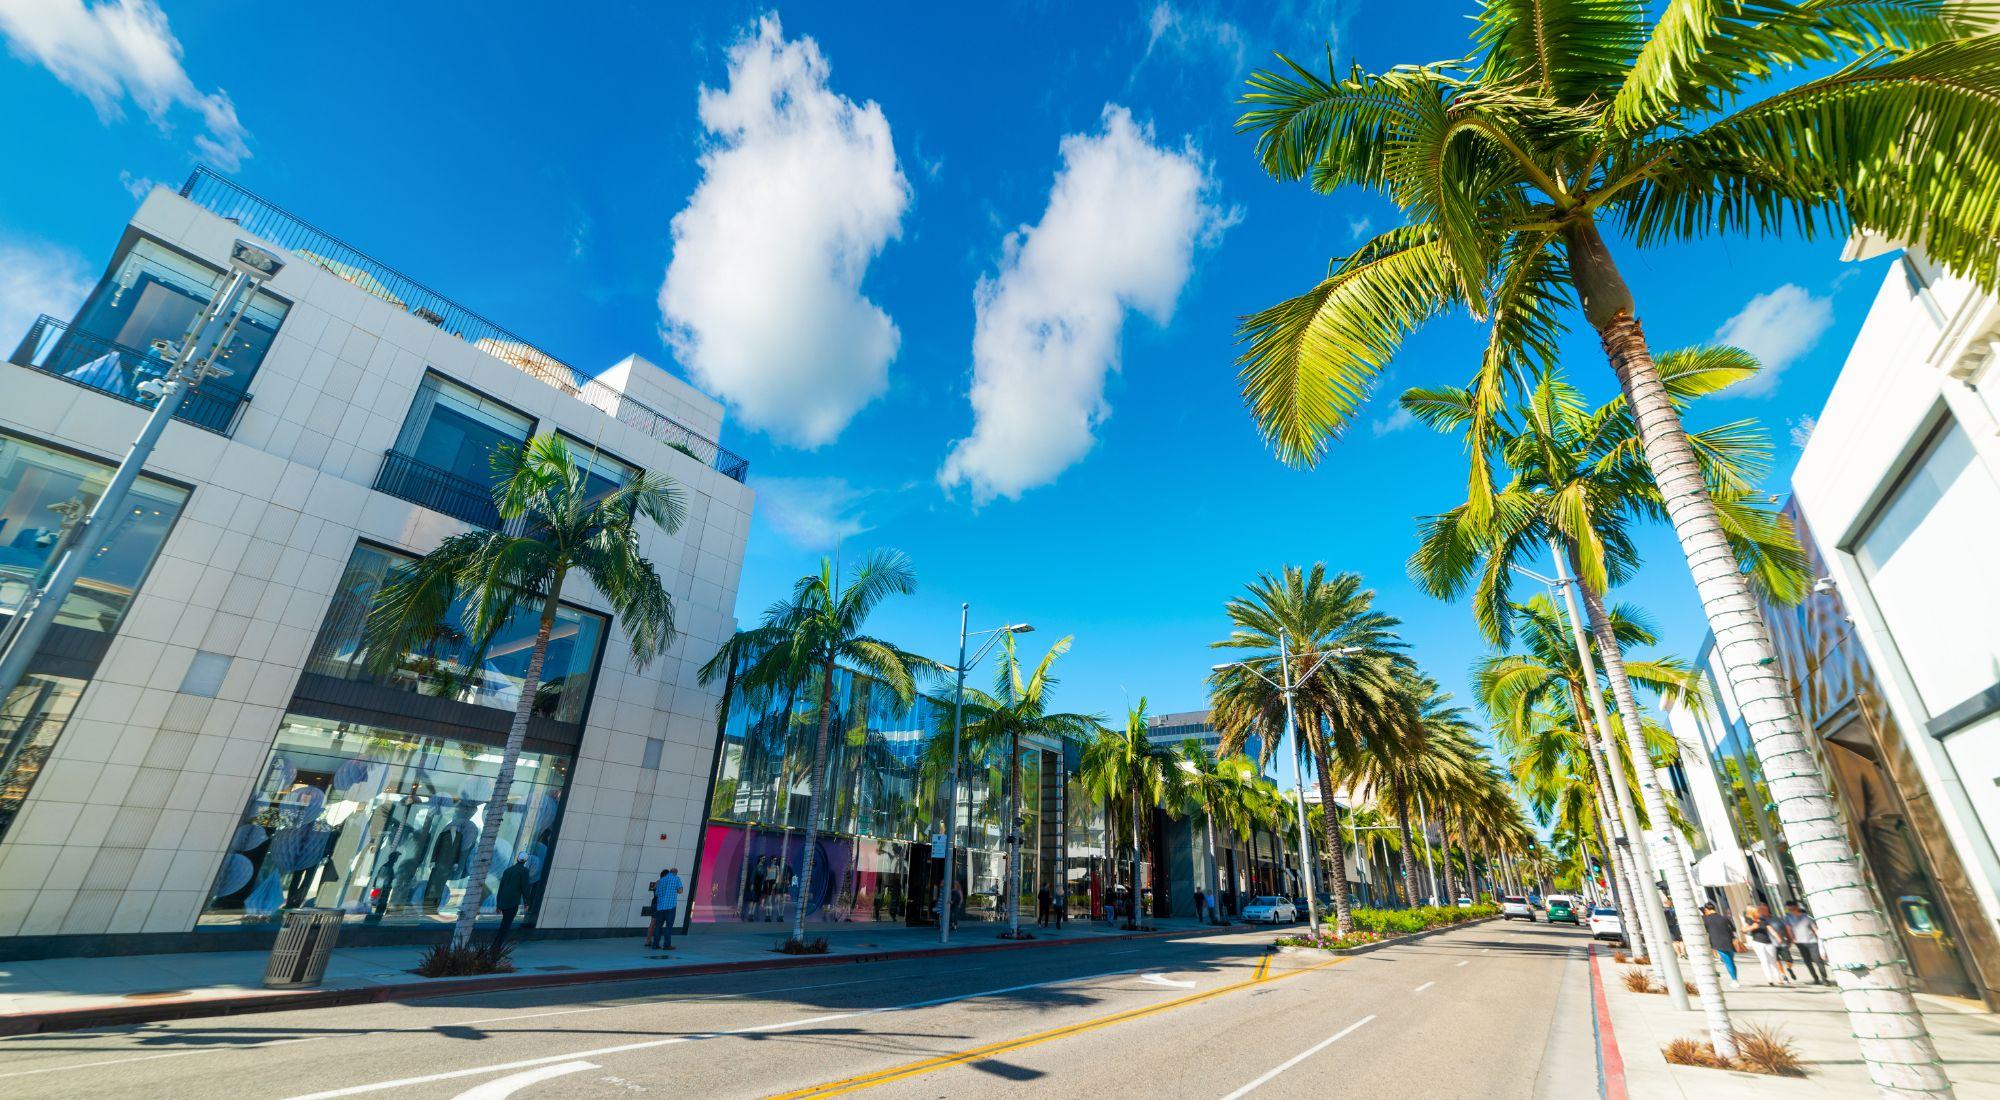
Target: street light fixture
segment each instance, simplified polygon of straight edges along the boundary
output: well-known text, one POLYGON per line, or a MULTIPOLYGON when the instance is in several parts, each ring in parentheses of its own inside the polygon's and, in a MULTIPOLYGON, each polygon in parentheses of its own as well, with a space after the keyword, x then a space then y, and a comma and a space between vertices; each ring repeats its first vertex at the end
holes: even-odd
MULTIPOLYGON (((1294 697, 1298 683, 1293 682, 1287 635, 1279 633, 1279 654, 1213 665, 1211 671, 1220 672, 1233 668, 1243 668, 1280 690, 1285 702, 1286 720, 1285 734, 1292 744, 1295 767, 1295 801, 1301 861, 1301 878, 1304 884, 1308 908, 1310 934, 1317 940, 1319 933, 1319 912, 1307 814, 1303 792, 1303 756, 1296 728, 1294 697), (1259 662, 1276 659, 1280 666, 1280 679, 1274 680, 1256 666, 1259 662)), ((1358 655, 1364 651, 1360 646, 1339 646, 1319 652, 1312 663, 1299 678, 1299 683, 1307 680, 1330 658, 1358 655)))
POLYGON ((942 834, 944 866, 937 904, 940 928, 940 944, 948 944, 953 914, 951 900, 955 874, 955 837, 958 812, 958 796, 964 684, 968 668, 979 663, 1003 636, 1033 632, 1034 627, 1028 623, 1010 624, 989 630, 968 633, 969 603, 962 603, 959 655, 955 668, 956 680, 946 818, 942 834), (969 637, 989 636, 969 662, 966 651, 969 637))

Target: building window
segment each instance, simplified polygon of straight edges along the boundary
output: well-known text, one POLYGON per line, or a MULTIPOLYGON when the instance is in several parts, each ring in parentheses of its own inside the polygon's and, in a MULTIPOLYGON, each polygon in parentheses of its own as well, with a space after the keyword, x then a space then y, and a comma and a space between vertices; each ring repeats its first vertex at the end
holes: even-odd
POLYGON ((641 472, 639 468, 595 447, 564 436, 563 440, 576 464, 584 471, 588 498, 593 501, 601 499, 616 489, 628 484, 637 478, 641 472))
POLYGON ((79 700, 86 681, 69 677, 29 674, 9 693, 0 711, 0 754, 13 755, 13 763, 0 779, 0 839, 4 839, 79 700), (13 752, 17 739, 25 742, 18 753, 13 752))
MULTIPOLYGON (((307 661, 306 671, 348 680, 376 682, 428 695, 511 711, 517 706, 538 622, 539 600, 525 601, 482 650, 465 634, 463 619, 465 601, 456 602, 423 645, 406 655, 386 678, 373 677, 366 669, 362 627, 379 591, 398 568, 414 561, 413 557, 363 543, 355 548, 307 661)), ((580 723, 590 694, 606 617, 562 604, 552 631, 533 713, 566 723, 580 723)))
POLYGON ((1990 567, 1994 547, 2000 546, 2000 488, 1963 429, 1949 419, 1928 443, 1859 540, 1854 552, 1893 642, 1931 718, 1958 713, 1968 721, 2000 685, 2000 573, 1990 567))
MULTIPOLYGON (((0 608, 17 608, 53 554, 67 524, 81 521, 102 493, 114 469, 110 465, 0 433, 0 608)), ((82 575, 57 614, 56 623, 93 631, 113 631, 125 613, 188 495, 187 490, 142 476, 131 488, 127 513, 111 519, 106 545, 83 569, 82 575)))
MULTIPOLYGON (((143 352, 156 340, 181 341, 193 321, 229 276, 223 271, 147 239, 136 241, 92 293, 73 323, 74 330, 143 352)), ((241 396, 245 394, 288 311, 287 303, 267 292, 256 293, 217 362, 232 374, 204 383, 202 389, 241 396)))
POLYGON ((375 488, 483 527, 497 527, 499 519, 492 497, 499 478, 492 466, 493 455, 502 447, 520 447, 529 439, 535 423, 531 418, 431 372, 420 385, 405 423, 375 488))
MULTIPOLYGON (((363 923, 452 921, 467 884, 501 759, 499 750, 484 744, 404 733, 393 729, 288 714, 212 885, 201 923, 211 925, 270 923, 285 909, 307 906, 338 908, 363 923)), ((501 873, 524 857, 529 881, 522 899, 529 924, 538 911, 571 760, 560 754, 524 752, 519 757, 495 845, 482 913, 494 912, 501 873)))

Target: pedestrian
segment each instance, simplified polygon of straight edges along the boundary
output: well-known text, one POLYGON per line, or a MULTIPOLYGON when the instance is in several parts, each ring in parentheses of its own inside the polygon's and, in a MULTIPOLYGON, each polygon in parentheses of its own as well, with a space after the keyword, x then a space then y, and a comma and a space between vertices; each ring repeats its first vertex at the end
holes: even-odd
POLYGON ((1052 892, 1045 883, 1040 888, 1037 895, 1038 905, 1038 914, 1037 923, 1038 927, 1047 927, 1051 918, 1052 902, 1052 892))
POLYGON ((1684 941, 1677 914, 1671 898, 1664 899, 1663 910, 1666 920, 1669 936, 1678 957, 1685 958, 1686 952, 1684 941))
POLYGON ((1783 976, 1778 961, 1778 949, 1783 937, 1781 926, 1773 920, 1768 906, 1756 905, 1751 908, 1744 926, 1745 936, 1757 957, 1766 979, 1766 984, 1773 986, 1791 984, 1783 976))
POLYGON ((1729 981, 1729 989, 1740 989, 1735 958, 1737 945, 1735 928, 1728 918, 1718 912, 1714 904, 1709 903, 1702 906, 1702 922, 1711 947, 1720 959, 1729 981))
POLYGON ((964 898, 962 890, 955 885, 951 892, 950 928, 956 931, 963 908, 964 898))
POLYGON ((1814 920, 1798 901, 1787 902, 1784 922, 1791 938, 1816 985, 1831 985, 1826 968, 1814 920))
POLYGON ((653 886, 653 913, 648 935, 648 947, 659 950, 670 950, 672 946, 672 934, 677 915, 678 901, 683 886, 676 868, 669 868, 662 871, 653 886))
POLYGON ((495 901, 501 917, 501 923, 493 942, 493 948, 496 952, 506 940, 530 884, 530 877, 525 856, 517 856, 514 862, 500 876, 495 901))
POLYGON ((1066 922, 1067 899, 1067 889, 1058 889, 1055 893, 1053 904, 1053 912, 1055 927, 1059 929, 1063 928, 1066 922))

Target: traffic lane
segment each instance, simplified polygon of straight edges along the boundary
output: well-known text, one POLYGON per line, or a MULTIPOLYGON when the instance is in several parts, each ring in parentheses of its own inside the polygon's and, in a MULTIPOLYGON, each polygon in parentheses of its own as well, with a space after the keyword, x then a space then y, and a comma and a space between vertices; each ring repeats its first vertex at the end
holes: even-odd
MULTIPOLYGON (((1134 1081, 1169 1082, 1176 1093, 1222 1097, 1308 1088, 1316 1095, 1467 1095, 1526 1097, 1532 1095, 1564 959, 1533 933, 1488 932, 1486 925, 1342 960, 1336 965, 1257 985, 1196 1005, 1141 1017, 1108 1028, 983 1055, 973 1061, 875 1085, 867 1094, 884 1098, 1028 1092, 1059 1082, 1064 1092, 1085 1095, 1130 1088, 1134 1081)), ((1273 976, 1303 962, 1283 956, 1273 964, 1273 976)))
POLYGON ((31 1083, 39 1096, 94 1095, 138 1081, 148 1094, 202 1096, 222 1084, 254 1096, 287 1094, 270 1073, 281 1066, 286 1082, 353 1084, 378 1067, 424 1066, 430 1070, 674 1036, 688 1036, 833 1012, 876 1008, 908 1001, 1139 966, 1147 955, 1169 950, 1190 967, 1217 966, 1258 952, 1259 937, 1238 935, 1184 940, 1117 941, 997 954, 955 956, 847 966, 484 993, 457 997, 163 1023, 95 1032, 11 1037, 0 1041, 0 1091, 31 1083), (488 1047, 505 1047, 505 1058, 491 1057, 488 1047))

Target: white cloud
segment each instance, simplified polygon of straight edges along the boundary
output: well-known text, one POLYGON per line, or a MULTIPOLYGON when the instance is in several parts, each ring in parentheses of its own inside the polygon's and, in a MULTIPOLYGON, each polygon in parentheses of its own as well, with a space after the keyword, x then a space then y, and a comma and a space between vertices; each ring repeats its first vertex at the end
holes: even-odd
POLYGON ((170 29, 168 19, 153 0, 107 0, 88 7, 82 0, 0 0, 0 33, 6 36, 10 51, 23 60, 42 65, 61 82, 87 98, 105 123, 123 117, 123 103, 128 97, 162 131, 170 129, 169 113, 178 107, 198 113, 207 131, 194 140, 202 158, 218 169, 234 172, 250 154, 245 131, 227 94, 219 89, 208 93, 199 90, 181 64, 182 47, 170 29))
POLYGON ((728 401, 745 422, 799 446, 816 447, 835 439, 858 411, 886 389, 888 365, 897 353, 901 335, 887 314, 859 291, 869 263, 899 231, 912 192, 896 159, 889 124, 877 103, 858 104, 828 89, 829 65, 814 39, 785 40, 777 16, 766 16, 730 49, 727 88, 700 90, 699 117, 715 142, 702 156, 703 180, 672 224, 673 254, 658 296, 666 338, 696 382, 728 401))
POLYGON ((1104 397, 1106 373, 1119 368, 1119 342, 1126 312, 1133 309, 1165 325, 1190 274, 1195 247, 1213 244, 1235 217, 1209 202, 1213 183, 1207 166, 1191 143, 1177 150, 1155 144, 1151 127, 1137 123, 1123 106, 1108 105, 1100 133, 1067 135, 1060 144, 1062 161, 1040 222, 1007 236, 997 275, 983 278, 975 290, 974 378, 970 396, 975 422, 971 436, 954 444, 938 477, 944 487, 969 484, 977 503, 999 496, 1017 499, 1024 490, 1049 482, 1092 449, 1095 428, 1110 412, 1104 397))
POLYGON ((1417 422, 1412 411, 1398 404, 1388 417, 1374 421, 1371 427, 1374 435, 1380 437, 1399 432, 1414 426, 1417 422))
POLYGON ((1350 237, 1355 240, 1359 240, 1369 234, 1373 227, 1372 219, 1367 216, 1349 218, 1349 225, 1350 237))
POLYGON ((831 550, 842 540, 853 537, 870 529, 858 506, 870 494, 837 477, 798 478, 753 477, 751 483, 757 494, 756 515, 799 549, 823 553, 831 550))
POLYGON ((40 314, 46 313, 70 321, 95 283, 81 255, 44 242, 0 239, 0 357, 10 356, 40 314))
POLYGON ((1160 0, 1148 16, 1148 42, 1135 72, 1158 52, 1183 61, 1212 57, 1223 64, 1232 76, 1247 68, 1249 40, 1242 28, 1216 12, 1189 5, 1178 6, 1165 0, 1160 0))
POLYGON ((119 177, 120 184, 133 198, 142 201, 156 185, 155 181, 147 177, 138 176, 128 170, 121 170, 119 177))
POLYGON ((1763 396, 1775 390, 1782 372, 1814 347, 1834 319, 1829 298, 1817 297, 1798 285, 1787 283, 1769 292, 1755 296, 1742 309, 1714 332, 1715 341, 1741 348, 1758 358, 1765 368, 1749 380, 1724 392, 1736 396, 1763 396))

